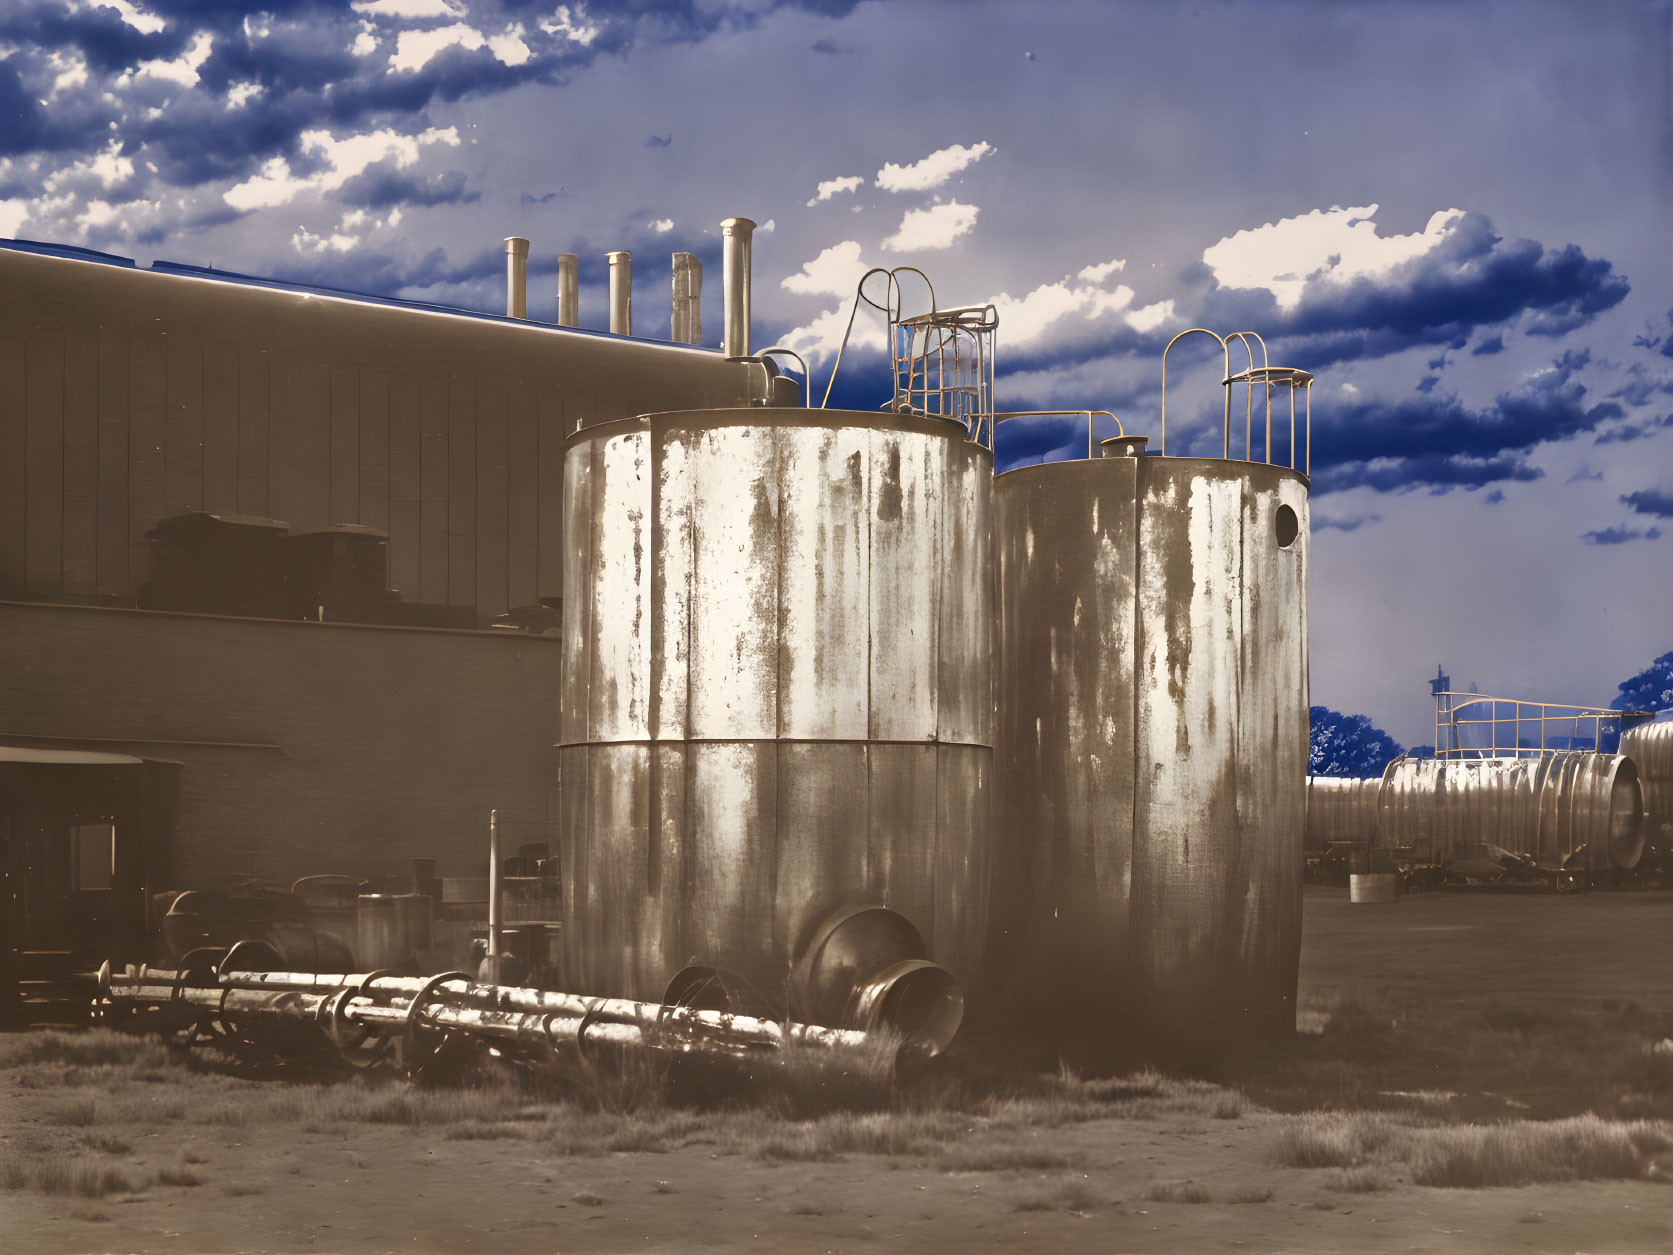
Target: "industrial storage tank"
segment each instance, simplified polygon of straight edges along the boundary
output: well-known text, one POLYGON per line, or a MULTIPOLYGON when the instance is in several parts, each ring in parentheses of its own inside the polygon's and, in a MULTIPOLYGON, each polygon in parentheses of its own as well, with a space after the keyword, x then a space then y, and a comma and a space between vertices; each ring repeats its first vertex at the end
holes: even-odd
POLYGON ((1305 846, 1310 851, 1321 851, 1333 842, 1354 842, 1370 845, 1375 838, 1382 777, 1363 778, 1319 776, 1307 777, 1305 846))
POLYGON ((1013 468, 996 479, 994 512, 1001 612, 995 953, 1022 1005, 1070 1057, 1108 1058, 1125 1043, 1171 1058, 1210 1055, 1247 1037, 1293 1031, 1299 951, 1308 735, 1306 600, 1308 482, 1296 469, 1252 461, 1143 455, 1143 440, 1106 441, 1104 458, 1013 468))
POLYGON ((842 1007, 809 986, 810 952, 836 949, 832 928, 862 909, 893 939, 915 928, 930 956, 968 989, 981 984, 987 912, 993 720, 994 597, 990 560, 991 454, 957 422, 908 414, 752 408, 662 413, 588 427, 569 436, 565 451, 566 530, 560 832, 564 877, 563 977, 576 991, 658 1000, 673 976, 690 963, 721 969, 783 1012, 791 965, 803 963, 788 999, 792 1013, 828 1021, 842 1007))
POLYGON ((1546 866, 1559 866, 1579 852, 1583 864, 1593 871, 1634 869, 1644 849, 1643 802, 1637 767, 1630 757, 1586 751, 1560 751, 1529 757, 1397 759, 1385 770, 1378 820, 1380 846, 1409 849, 1417 860, 1436 863, 1464 856, 1466 846, 1484 844, 1531 856, 1546 866))
POLYGON ((1673 838, 1673 719, 1638 725, 1623 733, 1620 742, 1620 754, 1632 760, 1638 771, 1647 828, 1654 840, 1658 833, 1661 843, 1673 838))

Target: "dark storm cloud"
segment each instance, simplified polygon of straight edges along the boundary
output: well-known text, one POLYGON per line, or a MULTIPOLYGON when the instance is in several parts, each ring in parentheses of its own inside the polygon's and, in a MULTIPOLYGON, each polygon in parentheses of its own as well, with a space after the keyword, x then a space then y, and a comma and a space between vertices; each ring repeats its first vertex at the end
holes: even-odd
POLYGON ((1479 356, 1496 354, 1503 350, 1503 337, 1498 333, 1485 338, 1471 350, 1472 356, 1479 356))
POLYGON ((1653 526, 1644 530, 1621 526, 1613 526, 1582 533, 1581 538, 1586 544, 1602 546, 1620 545, 1635 540, 1658 540, 1662 534, 1659 529, 1653 526))
POLYGON ((1640 364, 1634 364, 1628 371, 1630 377, 1628 383, 1609 394, 1612 398, 1618 398, 1634 408, 1645 406, 1659 394, 1673 394, 1673 380, 1650 376, 1640 364))
POLYGON ((674 136, 670 133, 666 136, 650 135, 645 142, 645 147, 656 149, 666 148, 672 145, 674 136))
POLYGON ((1381 521, 1381 515, 1375 513, 1362 515, 1336 516, 1314 512, 1309 519, 1313 530, 1337 530, 1346 533, 1355 531, 1367 524, 1381 521))
POLYGON ((427 177, 397 168, 393 162, 385 160, 344 182, 337 196, 345 204, 383 210, 392 206, 427 206, 474 203, 480 200, 480 193, 468 188, 465 172, 454 170, 427 177))
POLYGON ((1673 519, 1673 494, 1659 489, 1649 489, 1623 495, 1619 500, 1636 512, 1664 519, 1673 519))
POLYGON ((1658 419, 1654 418, 1642 421, 1624 423, 1604 429, 1594 440, 1594 445, 1604 445, 1629 442, 1650 436, 1665 428, 1673 427, 1673 413, 1658 419))
POLYGON ((1260 326, 1269 340, 1282 336, 1301 341, 1294 356, 1310 369, 1341 360, 1379 357, 1414 347, 1463 344, 1475 330, 1520 325, 1530 334, 1558 335, 1586 323, 1625 299, 1630 285, 1605 258, 1590 258, 1574 244, 1548 249, 1534 239, 1504 240, 1484 214, 1466 212, 1432 249, 1379 275, 1308 283, 1294 309, 1281 309, 1270 290, 1218 287, 1206 263, 1187 268, 1181 281, 1200 294, 1195 303, 1200 326, 1260 326))
POLYGON ((1530 480, 1543 474, 1520 456, 1544 441, 1570 439, 1624 413, 1612 400, 1588 405, 1586 388, 1575 376, 1590 362, 1590 352, 1570 351, 1514 389, 1499 394, 1488 408, 1471 411, 1456 396, 1422 393, 1391 405, 1370 399, 1315 412, 1312 436, 1315 492, 1329 492, 1362 485, 1385 491, 1427 488, 1477 487, 1501 480, 1530 480))

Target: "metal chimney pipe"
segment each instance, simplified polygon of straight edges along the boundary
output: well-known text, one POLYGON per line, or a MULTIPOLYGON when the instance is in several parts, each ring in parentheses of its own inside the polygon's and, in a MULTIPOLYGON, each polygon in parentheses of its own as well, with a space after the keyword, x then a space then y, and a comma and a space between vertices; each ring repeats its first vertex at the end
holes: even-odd
POLYGON ((504 244, 507 262, 506 316, 520 319, 527 318, 526 298, 527 278, 527 262, 530 244, 529 239, 518 237, 505 237, 504 244))
POLYGON ((728 357, 748 357, 750 352, 751 264, 751 240, 756 224, 747 218, 735 217, 724 220, 721 224, 723 238, 723 295, 724 309, 723 352, 728 357))
POLYGON ((687 252, 674 252, 672 256, 672 286, 671 339, 678 343, 699 344, 702 337, 700 300, 702 276, 702 265, 696 256, 687 252))
POLYGON ((557 257, 558 273, 557 325, 567 327, 579 327, 578 267, 578 259, 575 253, 559 253, 557 257))
POLYGON ((627 251, 613 251, 606 254, 609 265, 609 329, 612 334, 631 335, 631 253, 627 251))
POLYGON ((496 809, 490 809, 490 854, 488 948, 489 969, 491 982, 498 984, 500 977, 500 955, 502 948, 502 885, 499 828, 496 809))

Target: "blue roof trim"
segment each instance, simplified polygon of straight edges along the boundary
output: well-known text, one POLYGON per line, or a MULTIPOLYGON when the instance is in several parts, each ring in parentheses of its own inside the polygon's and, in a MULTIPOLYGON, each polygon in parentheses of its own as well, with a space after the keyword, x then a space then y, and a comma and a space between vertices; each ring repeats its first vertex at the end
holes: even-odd
MULTIPOLYGON (((349 300, 403 310, 438 313, 509 325, 559 331, 569 334, 717 354, 719 350, 701 346, 634 336, 625 336, 589 328, 565 327, 530 319, 521 319, 431 303, 391 297, 320 285, 293 282, 156 259, 148 267, 153 272, 212 281, 349 300)), ((0 248, 141 270, 133 260, 74 246, 28 241, 0 239, 0 248)))
POLYGON ((0 248, 17 251, 129 268, 137 268, 133 259, 77 246, 19 239, 0 239, 0 248))
POLYGON ((156 259, 149 268, 156 272, 249 286, 350 300, 398 309, 447 314, 514 326, 543 328, 597 338, 632 341, 678 348, 703 348, 641 337, 624 336, 593 329, 559 326, 529 319, 521 319, 432 303, 396 298, 327 286, 275 279, 156 259))

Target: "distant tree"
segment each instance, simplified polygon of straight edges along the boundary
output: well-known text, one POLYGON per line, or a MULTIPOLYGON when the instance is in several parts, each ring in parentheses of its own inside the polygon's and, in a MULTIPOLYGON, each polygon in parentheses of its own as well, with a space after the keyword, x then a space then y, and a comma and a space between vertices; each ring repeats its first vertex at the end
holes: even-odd
POLYGON ((1389 762, 1403 751, 1401 746, 1363 715, 1346 715, 1322 706, 1311 706, 1310 711, 1310 774, 1346 777, 1368 777, 1380 775, 1389 762))
POLYGON ((1618 685, 1619 694, 1611 703, 1611 708, 1619 710, 1659 711, 1673 708, 1673 650, 1657 658, 1643 671, 1618 685))

